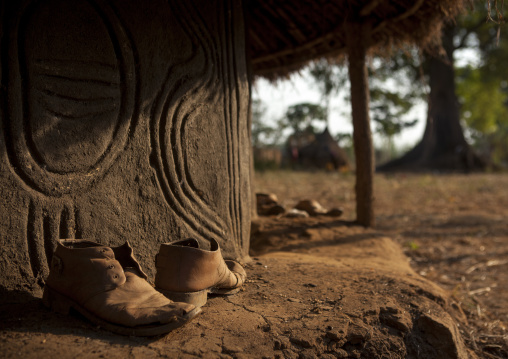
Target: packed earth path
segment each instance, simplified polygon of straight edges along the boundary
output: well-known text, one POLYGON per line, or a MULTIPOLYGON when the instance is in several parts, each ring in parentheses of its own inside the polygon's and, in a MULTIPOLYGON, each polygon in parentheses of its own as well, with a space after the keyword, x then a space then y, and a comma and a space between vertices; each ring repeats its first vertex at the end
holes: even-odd
MULTIPOLYGON (((400 173, 389 175, 375 175, 375 201, 376 227, 365 232, 389 237, 399 244, 410 260, 411 267, 420 275, 432 281, 447 291, 460 307, 467 320, 467 326, 460 329, 467 345, 481 358, 508 358, 508 213, 508 173, 480 174, 412 174, 400 173)), ((355 217, 354 176, 350 174, 290 172, 257 172, 256 183, 258 192, 275 193, 284 207, 289 209, 302 199, 315 199, 325 208, 341 207, 344 213, 340 220, 353 221, 355 217)))
POLYGON ((20 293, 2 293, 0 308, 0 357, 5 358, 82 358, 367 358, 508 358, 506 325, 508 321, 508 223, 508 176, 503 174, 443 175, 376 175, 376 227, 368 229, 354 225, 354 175, 330 173, 263 172, 255 175, 256 192, 275 193, 288 211, 302 199, 316 200, 325 208, 341 207, 345 213, 340 217, 287 218, 282 215, 257 218, 252 225, 251 259, 244 262, 249 278, 241 293, 228 297, 210 297, 201 314, 191 322, 167 335, 149 338, 119 336, 93 325, 77 315, 66 316, 49 312, 38 298, 20 293))

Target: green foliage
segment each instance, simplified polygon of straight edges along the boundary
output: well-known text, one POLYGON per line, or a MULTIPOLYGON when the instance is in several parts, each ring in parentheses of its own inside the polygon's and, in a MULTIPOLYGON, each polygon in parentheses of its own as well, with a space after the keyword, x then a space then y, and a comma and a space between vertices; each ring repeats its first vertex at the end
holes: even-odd
POLYGON ((336 140, 340 147, 344 148, 351 147, 353 146, 352 141, 353 141, 351 133, 347 133, 341 132, 342 133, 337 133, 334 138, 336 140))
POLYGON ((325 60, 320 60, 311 64, 309 68, 309 72, 315 85, 316 85, 321 95, 322 106, 325 112, 325 120, 328 124, 330 109, 330 103, 332 96, 335 96, 348 85, 348 76, 347 67, 335 65, 329 63, 325 60))
POLYGON ((306 131, 316 133, 314 128, 315 122, 326 122, 326 110, 320 104, 306 103, 301 103, 288 107, 285 118, 281 120, 281 127, 291 129, 293 133, 300 133, 306 131))
POLYGON ((336 94, 347 85, 348 77, 347 69, 343 66, 339 66, 328 63, 326 60, 319 60, 310 65, 309 71, 323 98, 327 98, 336 94))
POLYGON ((277 145, 279 140, 280 136, 281 129, 277 127, 268 125, 265 118, 266 116, 266 107, 261 100, 257 99, 253 99, 251 106, 251 113, 252 119, 251 134, 252 146, 257 147, 270 146, 277 145))
POLYGON ((393 137, 401 132, 405 129, 412 127, 417 123, 417 119, 406 119, 407 115, 416 103, 426 96, 425 90, 425 86, 422 86, 421 71, 422 71, 420 54, 416 48, 411 47, 395 53, 389 59, 377 60, 369 73, 369 77, 371 84, 370 88, 371 106, 371 118, 375 122, 376 126, 375 130, 390 142, 393 137))
POLYGON ((411 109, 413 105, 413 98, 410 96, 405 96, 393 91, 378 89, 372 89, 370 93, 372 101, 371 106, 372 119, 376 124, 376 131, 378 132, 387 138, 391 138, 405 129, 413 126, 417 123, 417 119, 406 121, 404 117, 411 109))
POLYGON ((336 134, 335 134, 334 138, 339 146, 340 147, 346 152, 348 159, 352 160, 354 162, 355 157, 354 150, 353 140, 352 135, 351 133, 340 132, 336 134))
POLYGON ((505 167, 508 162, 508 147, 506 144, 508 137, 508 94, 506 82, 483 74, 482 68, 477 68, 468 67, 457 70, 457 92, 461 105, 461 117, 463 122, 467 127, 469 137, 474 147, 484 155, 490 157, 493 163, 499 165, 504 163, 505 167))
POLYGON ((508 108, 506 105, 508 98, 506 90, 502 88, 502 81, 498 79, 493 79, 488 76, 482 76, 482 69, 469 66, 465 68, 457 69, 456 74, 457 93, 461 106, 462 119, 470 130, 487 135, 497 131, 501 122, 508 122, 508 108))
MULTIPOLYGON (((476 50, 480 57, 480 63, 456 69, 456 85, 457 93, 461 106, 461 119, 466 128, 466 132, 474 147, 484 155, 489 157, 496 164, 508 164, 508 117, 508 27, 503 24, 497 24, 491 21, 486 23, 485 19, 489 16, 488 9, 484 3, 479 3, 476 10, 464 16, 459 20, 457 33, 459 46, 469 47, 476 50)), ((494 4, 490 8, 490 16, 496 19, 497 15, 494 4)))
POLYGON ((405 93, 409 93, 416 98, 425 98, 427 93, 424 83, 425 64, 423 55, 417 47, 411 46, 406 47, 406 48, 396 51, 388 58, 379 59, 374 59, 369 69, 369 81, 374 81, 374 85, 386 83, 388 80, 395 84, 399 90, 405 89, 405 93))
POLYGON ((404 243, 404 247, 408 248, 409 249, 415 251, 413 250, 418 250, 420 247, 420 245, 415 241, 411 240, 404 243))
MULTIPOLYGON (((387 139, 391 144, 393 136, 416 124, 417 120, 408 120, 404 118, 414 105, 423 95, 423 86, 412 86, 419 73, 419 52, 412 47, 396 53, 391 59, 374 59, 371 64, 369 74, 371 106, 371 118, 376 124, 376 131, 387 139)), ((348 86, 348 75, 347 66, 332 64, 322 60, 312 64, 309 69, 313 81, 318 86, 326 110, 332 95, 338 94, 340 90, 348 86)), ((346 101, 351 99, 346 95, 346 101)))

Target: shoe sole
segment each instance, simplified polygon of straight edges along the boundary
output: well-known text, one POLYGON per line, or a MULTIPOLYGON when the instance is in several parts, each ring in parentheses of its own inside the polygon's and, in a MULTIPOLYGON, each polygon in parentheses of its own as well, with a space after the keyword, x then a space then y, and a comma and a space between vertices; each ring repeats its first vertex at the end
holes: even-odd
POLYGON ((179 292, 171 291, 163 289, 156 287, 157 290, 164 295, 169 299, 175 302, 184 302, 193 305, 198 308, 203 306, 207 303, 208 295, 215 296, 225 296, 232 295, 238 293, 241 289, 240 287, 236 288, 229 289, 219 288, 213 288, 205 289, 200 291, 192 292, 179 292))
POLYGON ((57 313, 68 315, 71 309, 74 309, 94 324, 111 332, 128 336, 154 336, 166 334, 177 328, 181 327, 192 319, 201 312, 201 308, 197 307, 182 317, 176 317, 175 321, 169 323, 163 324, 146 325, 133 327, 129 327, 109 322, 98 317, 71 299, 46 286, 43 293, 43 304, 48 308, 57 313))

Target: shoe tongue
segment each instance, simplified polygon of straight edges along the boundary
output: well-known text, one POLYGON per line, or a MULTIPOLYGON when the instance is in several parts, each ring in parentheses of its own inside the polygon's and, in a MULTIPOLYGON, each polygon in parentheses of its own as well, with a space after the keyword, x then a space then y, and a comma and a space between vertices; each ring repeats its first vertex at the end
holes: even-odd
POLYGON ((124 245, 118 247, 112 248, 116 259, 124 269, 126 272, 128 268, 132 272, 145 279, 149 278, 143 271, 138 261, 133 257, 133 251, 127 241, 124 245))

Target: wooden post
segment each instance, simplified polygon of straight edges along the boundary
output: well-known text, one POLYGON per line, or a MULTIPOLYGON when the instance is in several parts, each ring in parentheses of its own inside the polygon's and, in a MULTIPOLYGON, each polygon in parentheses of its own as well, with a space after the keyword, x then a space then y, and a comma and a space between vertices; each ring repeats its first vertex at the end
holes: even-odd
POLYGON ((364 23, 348 23, 346 26, 346 35, 348 51, 349 75, 351 86, 351 95, 353 126, 353 132, 354 148, 356 160, 356 200, 357 222, 364 226, 375 226, 375 220, 373 206, 374 197, 373 192, 374 158, 372 136, 370 127, 369 104, 369 92, 368 75, 366 65, 366 49, 367 51, 370 32, 370 24, 364 23))

